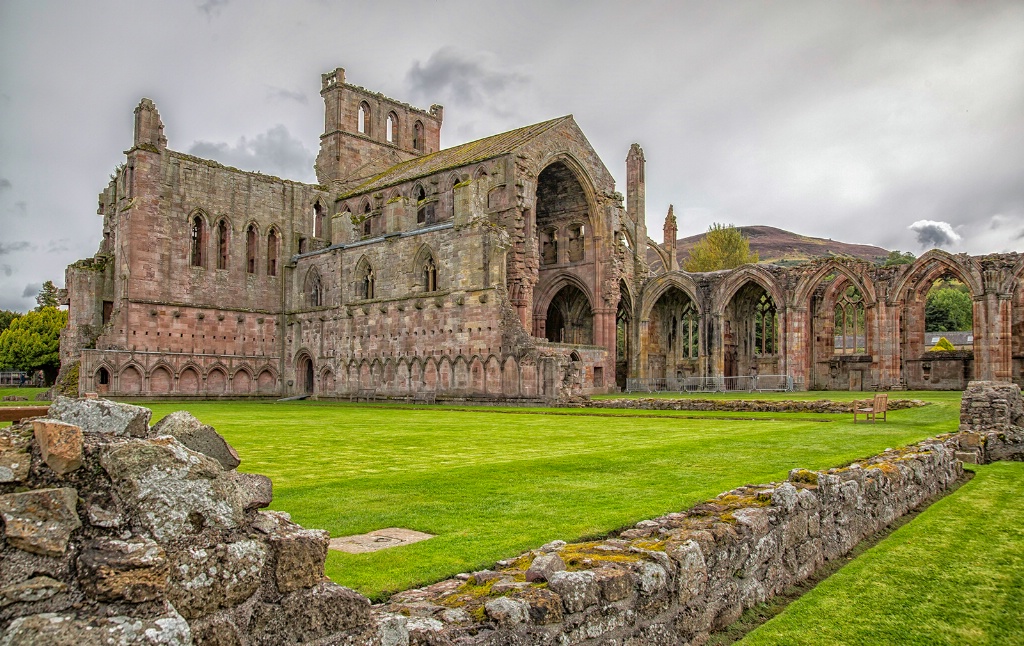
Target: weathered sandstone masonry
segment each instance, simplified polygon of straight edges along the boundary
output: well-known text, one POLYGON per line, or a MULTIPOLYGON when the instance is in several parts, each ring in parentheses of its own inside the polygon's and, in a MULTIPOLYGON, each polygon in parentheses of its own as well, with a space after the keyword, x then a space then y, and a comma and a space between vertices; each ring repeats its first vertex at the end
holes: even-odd
POLYGON ((806 388, 856 390, 899 388, 961 390, 972 378, 1024 383, 1024 254, 973 256, 930 250, 910 265, 890 268, 848 258, 826 258, 795 267, 756 264, 707 274, 680 271, 673 244, 679 225, 670 209, 663 230, 671 244, 659 244, 647 236, 644 151, 634 143, 625 158, 625 196, 571 114, 440 150, 443 107, 420 109, 349 83, 342 68, 320 76, 325 117, 313 185, 241 170, 172 150, 155 103, 144 98, 135 110, 133 140, 98 201, 103 236, 96 254, 66 268, 69 325, 61 337, 62 376, 72 389, 117 396, 239 398, 305 394, 328 398, 370 392, 390 399, 428 392, 442 399, 543 401, 622 389, 630 378, 678 389, 683 380, 785 375, 806 388), (956 279, 970 292, 974 324, 969 344, 954 352, 931 352, 925 336, 925 296, 937 279, 956 279))
MULTIPOLYGON (((797 400, 727 400, 686 398, 682 399, 647 398, 622 398, 624 399, 586 400, 582 407, 645 410, 710 411, 743 412, 825 413, 852 413, 855 408, 868 404, 871 400, 838 401, 826 400, 807 401, 797 400)), ((900 410, 924 406, 924 401, 911 399, 889 399, 888 410, 900 410)))
POLYGON ((184 412, 175 413, 150 428, 150 410, 101 400, 57 399, 47 417, 0 429, 0 511, 4 530, 0 542, 0 643, 4 646, 72 645, 76 646, 225 644, 277 646, 284 643, 379 644, 407 643, 392 635, 406 620, 374 614, 367 599, 324 578, 328 536, 324 531, 302 529, 281 512, 258 511, 272 501, 270 479, 236 471, 238 457, 215 431, 184 412))
POLYGON ((786 482, 737 488, 685 511, 642 522, 610 539, 575 544, 556 541, 489 569, 395 595, 386 605, 372 607, 366 598, 323 578, 327 532, 302 529, 281 512, 258 511, 271 501, 271 484, 265 477, 237 472, 238 456, 214 430, 181 411, 150 427, 148 409, 100 400, 58 400, 49 416, 0 430, 0 629, 0 646, 36 644, 90 645, 355 645, 614 644, 639 646, 704 643, 709 632, 733 622, 745 609, 810 576, 823 563, 843 556, 860 540, 946 490, 963 475, 961 460, 1024 459, 1024 406, 1018 386, 993 382, 974 382, 964 394, 960 431, 827 471, 792 470, 786 482))

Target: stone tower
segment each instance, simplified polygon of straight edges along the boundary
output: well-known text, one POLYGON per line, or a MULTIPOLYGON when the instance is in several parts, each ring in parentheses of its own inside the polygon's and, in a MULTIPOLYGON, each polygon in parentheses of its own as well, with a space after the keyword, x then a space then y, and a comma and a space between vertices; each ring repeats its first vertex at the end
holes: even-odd
POLYGON ((316 165, 318 182, 323 185, 333 182, 345 185, 373 175, 398 163, 438 151, 440 147, 440 132, 443 119, 443 107, 435 104, 428 111, 417 108, 354 85, 346 84, 344 68, 338 68, 323 75, 321 94, 325 103, 325 128, 316 165))
POLYGON ((674 213, 674 206, 670 205, 664 222, 663 235, 663 241, 664 247, 668 255, 668 263, 667 270, 672 271, 679 269, 677 258, 676 244, 677 234, 677 222, 674 213))
POLYGON ((647 237, 645 219, 646 208, 645 201, 645 159, 643 149, 636 143, 632 143, 626 159, 626 181, 627 185, 626 204, 627 217, 636 224, 636 238, 634 246, 634 253, 641 254, 646 245, 647 237))

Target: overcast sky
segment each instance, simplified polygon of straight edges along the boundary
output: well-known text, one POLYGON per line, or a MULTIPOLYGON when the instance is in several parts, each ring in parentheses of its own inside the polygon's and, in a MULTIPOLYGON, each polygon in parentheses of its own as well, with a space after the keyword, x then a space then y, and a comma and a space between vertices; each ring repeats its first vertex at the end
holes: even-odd
POLYGON ((441 143, 445 147, 571 112, 624 190, 624 160, 631 142, 641 143, 647 158, 647 224, 657 241, 670 202, 679 218, 679 237, 703 232, 714 222, 771 225, 804 234, 921 253, 932 246, 975 254, 1024 250, 1024 2, 596 2, 445 2, 263 2, 232 0, 153 2, 3 0, 0 4, 0 308, 28 310, 44 279, 63 285, 65 265, 95 253, 102 234, 96 198, 132 141, 132 112, 142 96, 154 99, 161 113, 170 147, 241 167, 309 182, 323 122, 319 75, 340 65, 350 82, 423 107, 439 102, 446 107, 441 143))

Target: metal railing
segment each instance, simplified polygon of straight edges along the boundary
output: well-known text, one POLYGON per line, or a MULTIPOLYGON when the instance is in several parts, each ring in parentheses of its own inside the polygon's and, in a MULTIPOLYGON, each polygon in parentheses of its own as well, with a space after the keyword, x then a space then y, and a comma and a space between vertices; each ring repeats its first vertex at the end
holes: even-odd
POLYGON ((802 384, 789 375, 760 375, 756 376, 710 377, 652 378, 643 379, 627 378, 626 393, 645 392, 713 393, 718 392, 767 392, 771 391, 788 392, 795 390, 802 384))
POLYGON ((0 386, 23 386, 27 387, 33 385, 31 382, 31 376, 24 372, 16 371, 7 371, 3 372, 0 372, 0 386))

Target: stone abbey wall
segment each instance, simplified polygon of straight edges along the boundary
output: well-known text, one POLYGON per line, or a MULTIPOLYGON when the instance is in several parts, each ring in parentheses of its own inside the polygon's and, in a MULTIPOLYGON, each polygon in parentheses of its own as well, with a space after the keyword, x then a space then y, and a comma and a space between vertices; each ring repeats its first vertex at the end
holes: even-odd
MULTIPOLYGON (((683 379, 787 375, 809 389, 962 389, 972 378, 1024 383, 1024 256, 1015 253, 973 257, 932 250, 907 267, 884 267, 838 257, 795 267, 756 265, 696 275, 681 271, 672 245, 660 245, 647 237, 644 151, 634 143, 626 158, 626 196, 570 115, 440 150, 441 105, 422 110, 348 83, 340 67, 321 77, 326 121, 313 185, 235 169, 169 149, 157 107, 146 98, 136 108, 133 145, 98 200, 104 234, 97 255, 68 267, 66 278, 70 322, 62 337, 62 365, 80 364, 79 390, 123 396, 245 397, 307 394, 334 398, 371 388, 392 397, 427 391, 455 399, 543 399, 611 391, 626 385, 626 378, 676 383, 683 379), (967 286, 974 304, 973 346, 949 353, 929 352, 924 343, 924 296, 936 280, 953 278, 967 286)), ((678 225, 670 209, 663 231, 674 240, 678 225)))
POLYGON ((611 538, 572 545, 557 540, 488 569, 395 595, 381 607, 323 577, 328 533, 298 527, 282 512, 259 511, 273 499, 269 478, 237 472, 238 456, 213 429, 181 411, 150 427, 148 409, 106 401, 58 399, 45 417, 0 429, 0 645, 50 644, 275 645, 285 643, 317 645, 625 644, 646 645, 704 643, 709 632, 729 625, 745 610, 809 576, 897 518, 942 493, 963 476, 961 463, 1024 458, 1024 402, 1016 384, 973 382, 963 396, 960 431, 884 453, 841 468, 820 471, 792 470, 786 482, 740 487, 683 512, 643 521, 611 538))

